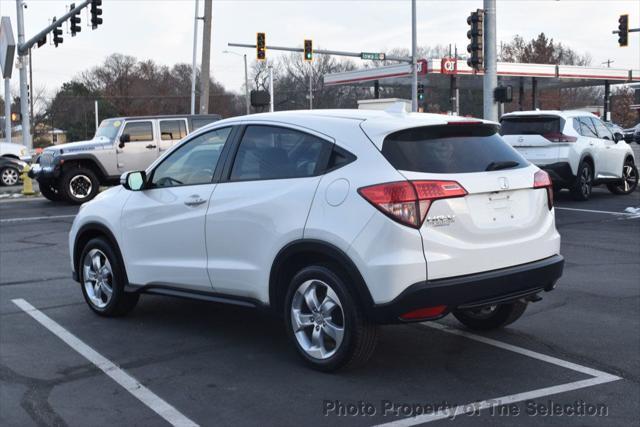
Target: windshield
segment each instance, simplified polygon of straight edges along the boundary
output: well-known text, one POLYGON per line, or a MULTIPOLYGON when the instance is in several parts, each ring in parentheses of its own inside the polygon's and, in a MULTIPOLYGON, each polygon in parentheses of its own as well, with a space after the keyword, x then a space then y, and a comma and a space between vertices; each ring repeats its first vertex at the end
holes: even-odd
POLYGON ((117 133, 122 123, 122 120, 113 119, 108 120, 103 120, 100 125, 95 134, 94 138, 101 137, 105 137, 110 140, 114 140, 117 133))

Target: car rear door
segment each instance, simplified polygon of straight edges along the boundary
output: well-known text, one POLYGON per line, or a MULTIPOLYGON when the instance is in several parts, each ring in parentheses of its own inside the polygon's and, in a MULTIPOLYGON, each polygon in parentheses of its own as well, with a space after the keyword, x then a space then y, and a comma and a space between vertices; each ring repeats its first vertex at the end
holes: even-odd
POLYGON ((625 150, 619 148, 610 129, 604 125, 600 119, 592 117, 589 119, 593 122, 598 138, 601 149, 597 154, 597 161, 599 165, 596 178, 618 178, 622 176, 622 169, 625 156, 625 150))
POLYGON ((167 150, 172 147, 181 140, 188 134, 187 125, 187 118, 173 118, 171 119, 162 119, 158 120, 159 132, 159 154, 167 150))
POLYGON ((197 135, 179 146, 166 156, 149 174, 147 188, 141 191, 132 192, 122 211, 122 232, 123 252, 129 280, 132 284, 191 288, 198 290, 212 290, 206 267, 205 217, 208 205, 219 175, 226 142, 232 135, 232 127, 224 127, 197 135))
POLYGON ((549 194, 545 188, 534 189, 534 175, 540 170, 529 163, 500 138, 495 125, 445 125, 421 127, 397 132, 386 137, 381 152, 408 180, 416 181, 416 186, 423 185, 429 192, 430 182, 445 181, 445 185, 461 185, 467 193, 459 197, 438 199, 431 203, 420 229, 427 266, 427 275, 430 280, 469 274, 523 264, 552 256, 559 252, 559 236, 555 230, 553 214, 548 205, 549 194))
POLYGON ((287 244, 303 237, 304 227, 315 192, 321 178, 321 170, 328 160, 334 142, 323 136, 296 128, 255 123, 245 127, 218 186, 214 193, 207 213, 206 226, 206 235, 208 258, 208 270, 215 290, 222 293, 268 301, 268 288, 269 276, 276 254, 287 244))

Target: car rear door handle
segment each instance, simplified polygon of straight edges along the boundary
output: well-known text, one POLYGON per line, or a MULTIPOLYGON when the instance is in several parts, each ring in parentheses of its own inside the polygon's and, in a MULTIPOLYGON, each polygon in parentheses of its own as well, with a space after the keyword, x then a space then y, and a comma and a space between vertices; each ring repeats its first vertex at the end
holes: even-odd
POLYGON ((145 147, 148 149, 154 149, 158 146, 151 144, 150 144, 145 147))
POLYGON ((185 205, 191 207, 195 207, 203 204, 206 203, 206 200, 197 195, 191 195, 189 199, 184 202, 185 205))

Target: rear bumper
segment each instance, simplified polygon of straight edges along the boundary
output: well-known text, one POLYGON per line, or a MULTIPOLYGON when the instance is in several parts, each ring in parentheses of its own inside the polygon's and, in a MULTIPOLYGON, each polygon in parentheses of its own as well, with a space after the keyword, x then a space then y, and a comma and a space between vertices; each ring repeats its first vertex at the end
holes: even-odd
POLYGON ((415 283, 409 287, 389 303, 375 305, 372 310, 373 318, 377 323, 396 323, 403 322, 399 316, 417 309, 442 305, 447 306, 449 311, 455 308, 468 308, 512 301, 544 291, 549 291, 553 289, 557 280, 561 277, 565 260, 559 254, 548 258, 530 263, 487 272, 455 277, 415 283))
POLYGON ((576 178, 572 171, 570 164, 567 162, 559 162, 557 163, 542 165, 537 165, 542 169, 548 172, 554 184, 558 184, 562 186, 572 186, 576 178))

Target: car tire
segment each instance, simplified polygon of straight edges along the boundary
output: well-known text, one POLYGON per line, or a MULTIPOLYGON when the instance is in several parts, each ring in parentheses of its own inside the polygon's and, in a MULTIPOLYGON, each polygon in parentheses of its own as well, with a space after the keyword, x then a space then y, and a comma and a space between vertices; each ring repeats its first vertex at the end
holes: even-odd
POLYGON ((571 189, 571 194, 574 200, 581 201, 588 201, 591 195, 593 183, 593 168, 589 162, 584 161, 579 164, 577 177, 571 189))
POLYGON ((492 306, 482 307, 477 309, 455 310, 453 312, 454 317, 464 325, 470 329, 475 330, 488 330, 502 328, 514 322, 519 319, 527 308, 528 303, 520 301, 492 306))
POLYGON ((341 275, 340 270, 329 265, 314 265, 302 269, 291 280, 284 304, 285 308, 284 312, 287 334, 293 342, 300 356, 313 368, 320 371, 329 372, 344 368, 354 368, 365 364, 373 354, 377 340, 377 326, 367 319, 357 301, 347 287, 345 278, 341 275))
POLYGON ((120 258, 110 242, 103 238, 99 237, 90 240, 84 247, 80 256, 78 264, 78 273, 84 298, 91 310, 104 317, 116 317, 128 314, 136 305, 139 299, 139 294, 126 292, 127 276, 120 258))
POLYGON ((61 193, 57 186, 51 183, 43 182, 42 183, 38 182, 39 189, 42 196, 51 201, 61 201, 65 197, 61 193))
POLYGON ((623 166, 623 170, 622 174, 623 178, 621 182, 607 184, 607 188, 611 193, 621 195, 626 195, 632 193, 637 188, 638 184, 638 170, 632 159, 627 159, 623 166))
POLYGON ((9 186, 18 185, 20 178, 20 173, 18 169, 10 166, 0 168, 0 184, 4 186, 9 186))
POLYGON ((99 181, 95 173, 90 169, 79 167, 74 167, 65 172, 62 177, 61 184, 61 192, 64 199, 74 204, 81 204, 92 199, 98 194, 99 188, 99 181))

